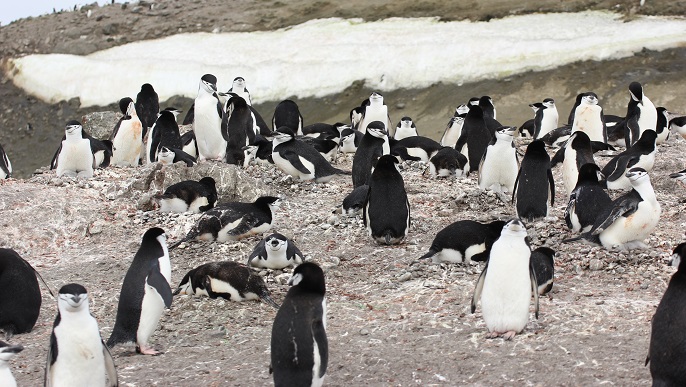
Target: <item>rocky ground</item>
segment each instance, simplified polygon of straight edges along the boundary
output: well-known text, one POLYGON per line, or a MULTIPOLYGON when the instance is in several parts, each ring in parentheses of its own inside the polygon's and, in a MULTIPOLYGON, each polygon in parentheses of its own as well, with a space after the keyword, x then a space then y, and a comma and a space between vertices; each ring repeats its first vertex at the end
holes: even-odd
MULTIPOLYGON (((327 385, 647 385, 651 377, 644 363, 649 341, 650 320, 674 270, 666 266, 673 247, 684 240, 683 189, 667 176, 684 168, 686 141, 675 136, 661 146, 651 178, 662 208, 661 222, 647 242, 651 249, 629 255, 582 244, 560 244, 571 235, 562 222, 566 198, 562 196, 560 171, 554 171, 559 188, 552 214, 556 219, 527 225, 533 247, 545 245, 558 250, 554 291, 541 299, 541 316, 511 342, 485 339, 486 330, 480 312, 469 314, 469 302, 481 266, 408 264, 426 252, 437 231, 459 219, 506 219, 514 215, 513 207, 477 190, 475 174, 464 180, 429 180, 419 165, 406 166, 403 173, 412 209, 412 224, 407 242, 397 247, 377 246, 367 235, 359 218, 335 218, 331 213, 353 186, 344 176, 324 185, 286 181, 273 167, 253 166, 245 170, 207 162, 187 170, 184 166, 105 169, 88 180, 61 179, 45 169, 32 178, 33 169, 47 164, 56 148, 64 121, 87 113, 75 100, 49 106, 21 93, 4 76, 0 82, 0 144, 15 143, 8 151, 24 180, 0 181, 0 246, 13 248, 37 268, 54 292, 67 282, 83 283, 91 294, 91 309, 106 339, 113 325, 120 285, 144 232, 155 225, 166 229, 170 242, 182 237, 198 216, 162 214, 150 208, 150 196, 177 180, 213 174, 222 178, 221 200, 250 200, 263 193, 279 194, 285 198, 272 229, 292 237, 306 256, 325 267, 329 302, 328 327, 330 354, 327 385)), ((612 9, 625 14, 686 14, 684 2, 648 0, 640 9, 637 2, 565 1, 512 2, 493 0, 476 2, 396 1, 339 3, 298 1, 230 2, 231 11, 216 12, 228 6, 218 0, 191 3, 177 0, 156 2, 152 9, 144 3, 93 8, 89 19, 85 9, 21 21, 0 28, 0 54, 3 58, 37 52, 87 53, 131 41, 161 37, 180 31, 246 31, 277 28, 320 17, 440 16, 447 20, 481 20, 526 12, 612 9)), ((116 347, 113 352, 122 386, 269 385, 269 335, 276 310, 261 302, 238 303, 180 296, 163 318, 152 343, 166 353, 157 357, 134 355, 131 348, 116 347)), ((606 110, 622 115, 627 102, 626 87, 631 80, 641 80, 653 101, 676 111, 685 111, 686 48, 644 53, 620 61, 578 63, 553 71, 461 86, 437 85, 425 90, 399 90, 386 96, 394 116, 412 115, 428 122, 425 127, 436 137, 456 105, 475 95, 491 94, 502 117, 515 126, 531 115, 526 105, 550 95, 558 100, 562 117, 572 105, 568 100, 581 91, 596 89, 606 110)), ((34 331, 11 339, 27 347, 11 364, 20 386, 40 385, 57 302, 44 292, 42 312, 34 331)), ((244 262, 259 237, 233 243, 194 243, 172 252, 172 280, 177 283, 188 270, 204 262, 229 259, 244 262)), ((340 95, 318 101, 298 101, 308 122, 339 120, 370 91, 354 84, 340 95)), ((287 290, 287 273, 262 272, 278 303, 287 290)), ((337 166, 350 170, 351 157, 342 157, 337 166)), ((265 104, 261 109, 266 118, 274 105, 265 104)))

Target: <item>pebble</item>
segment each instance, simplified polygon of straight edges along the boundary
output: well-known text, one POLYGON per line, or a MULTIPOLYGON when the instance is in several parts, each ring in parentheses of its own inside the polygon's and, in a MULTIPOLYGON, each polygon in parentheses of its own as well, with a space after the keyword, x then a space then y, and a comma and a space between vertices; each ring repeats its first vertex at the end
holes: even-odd
POLYGON ((602 269, 604 265, 603 261, 602 261, 598 259, 592 259, 589 263, 589 269, 595 271, 600 270, 602 269))
POLYGON ((398 281, 400 282, 404 282, 409 280, 412 278, 412 274, 410 272, 406 272, 399 277, 398 276, 398 281))

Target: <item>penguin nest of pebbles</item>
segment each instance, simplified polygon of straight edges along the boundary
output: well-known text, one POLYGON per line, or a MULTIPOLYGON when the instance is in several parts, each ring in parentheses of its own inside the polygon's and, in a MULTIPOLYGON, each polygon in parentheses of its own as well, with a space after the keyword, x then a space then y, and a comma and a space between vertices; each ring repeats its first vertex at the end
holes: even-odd
MULTIPOLYGON (((649 369, 643 366, 648 349, 651 318, 674 270, 666 265, 673 247, 684 240, 684 189, 667 175, 686 166, 685 140, 673 135, 661 148, 650 176, 663 212, 659 225, 646 242, 651 248, 626 254, 578 243, 562 244, 571 234, 564 225, 563 214, 567 201, 559 188, 550 217, 527 225, 532 248, 547 246, 557 250, 554 291, 540 299, 540 319, 531 318, 524 332, 512 341, 485 338, 487 332, 480 311, 469 314, 472 293, 483 264, 431 264, 429 260, 410 266, 430 245, 437 232, 454 221, 468 219, 488 221, 513 217, 513 204, 501 202, 495 195, 478 191, 475 173, 464 179, 428 179, 420 162, 401 165, 411 207, 412 223, 405 243, 389 247, 376 244, 367 234, 360 217, 343 217, 331 213, 352 189, 349 177, 340 176, 325 184, 293 182, 272 166, 253 166, 236 171, 239 178, 259 184, 250 193, 262 192, 280 195, 284 199, 270 232, 279 232, 294 240, 306 258, 322 265, 327 277, 329 360, 326 385, 466 385, 534 384, 555 385, 569 380, 580 386, 607 382, 620 385, 649 384, 649 369)), ((103 337, 108 337, 113 325, 121 282, 144 233, 150 227, 163 227, 171 244, 182 237, 201 215, 162 213, 152 208, 151 197, 172 183, 159 179, 186 167, 178 164, 161 168, 154 166, 97 170, 90 180, 61 179, 45 168, 29 180, 11 180, 0 183, 1 245, 15 249, 39 271, 54 291, 70 281, 84 284, 91 296, 91 311, 98 320, 103 337)), ((120 345, 112 351, 122 385, 269 385, 269 340, 276 310, 263 302, 238 302, 177 295, 171 309, 166 311, 150 343, 166 352, 156 357, 131 356, 132 349, 120 345)), ((13 341, 27 348, 13 360, 14 375, 20 385, 40 385, 57 303, 44 292, 39 322, 31 333, 15 336, 13 341)), ((244 262, 263 235, 228 243, 189 242, 171 252, 172 282, 176 285, 188 270, 205 262, 228 260, 244 262)), ((292 268, 281 270, 255 269, 264 278, 276 302, 282 302, 292 268)), ((353 157, 343 155, 335 166, 350 171, 353 157)), ((252 201, 255 197, 225 198, 220 193, 220 200, 252 201)), ((555 180, 561 182, 560 168, 554 169, 555 180)), ((215 168, 234 168, 217 164, 215 168)))

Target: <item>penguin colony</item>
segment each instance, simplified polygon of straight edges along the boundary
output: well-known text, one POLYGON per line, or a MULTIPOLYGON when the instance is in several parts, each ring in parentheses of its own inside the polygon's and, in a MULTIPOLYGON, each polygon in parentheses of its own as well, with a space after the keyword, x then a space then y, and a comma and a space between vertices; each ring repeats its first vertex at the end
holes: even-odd
MULTIPOLYGON (((472 290, 471 313, 480 307, 488 338, 515 339, 539 313, 556 313, 539 307, 539 297, 554 290, 555 246, 530 246, 527 228, 536 221, 562 221, 549 217, 557 183, 569 200, 563 219, 571 232, 566 242, 585 241, 607 249, 628 251, 648 248, 645 242, 659 224, 661 208, 649 179, 659 145, 672 129, 681 134, 680 118, 652 105, 639 82, 630 83, 627 116, 605 119, 598 96, 591 92, 580 93, 566 124, 559 125, 556 102, 550 97, 530 105, 536 116, 519 128, 499 123, 493 98, 485 95, 458 106, 439 143, 418 134, 414 120, 405 116, 394 126, 383 96, 376 91, 350 112, 350 123, 306 125, 295 100, 281 101, 273 113, 271 130, 252 106, 245 79, 237 76, 227 94, 217 92, 217 77, 206 73, 200 80, 197 97, 187 116, 193 129, 181 135, 176 119, 180 111, 170 106, 160 112, 156 94, 151 84, 144 84, 135 102, 126 96, 119 103, 123 115, 107 141, 91 137, 78 121, 70 120, 51 164, 57 176, 76 179, 93 177, 101 167, 135 167, 140 164, 182 162, 190 168, 200 163, 234 164, 245 169, 255 163, 272 164, 293 183, 314 185, 338 179, 348 182, 350 192, 336 212, 348 217, 360 217, 371 242, 382 246, 402 244, 413 233, 412 207, 402 175, 404 169, 420 165, 433 178, 459 178, 475 172, 481 196, 493 192, 510 216, 499 219, 459 219, 436 234, 426 254, 407 262, 408 266, 431 257, 434 264, 460 264, 470 275, 473 262, 485 262, 472 290), (352 159, 352 172, 332 166, 338 156, 352 159), (561 162, 565 181, 555 183, 551 169, 561 162), (613 157, 601 168, 598 149, 613 157), (613 138, 627 149, 617 152, 608 144, 613 138), (319 140, 334 144, 325 148, 319 140), (551 163, 550 154, 559 148, 551 163)), ((326 273, 314 262, 324 251, 300 251, 293 239, 277 232, 263 237, 278 216, 280 197, 264 196, 250 202, 227 201, 217 195, 216 181, 207 175, 198 182, 186 181, 170 186, 156 198, 160 212, 202 213, 187 234, 168 235, 161 227, 147 229, 123 281, 112 331, 106 343, 100 337, 98 323, 89 311, 89 293, 81 284, 67 284, 60 288, 45 369, 45 385, 117 385, 116 358, 109 353, 117 344, 134 343, 138 354, 162 355, 149 343, 175 296, 200 295, 232 301, 259 300, 277 309, 272 326, 270 370, 276 386, 321 386, 330 369, 327 333, 326 273), (257 243, 244 265, 219 255, 190 270, 176 286, 172 279, 172 263, 179 245, 186 254, 196 243, 228 243, 245 238, 257 243), (293 270, 286 295, 272 293, 254 269, 293 270), (87 348, 93 356, 86 358, 75 348, 87 348), (168 248, 167 237, 175 241, 168 248)), ((0 254, 0 322, 8 340, 21 341, 15 335, 32 331, 41 302, 33 267, 12 250, 2 249, 0 254), (28 298, 23 308, 5 302, 18 287, 28 298), (26 278, 16 285, 2 279, 20 275, 26 278)), ((672 304, 682 302, 684 246, 674 250, 676 272, 655 315, 648 360, 655 383, 686 384, 683 362, 686 355, 680 347, 664 353, 671 345, 670 336, 682 334, 686 324, 680 314, 669 313, 672 304)), ((21 345, 0 342, 0 377, 3 385, 13 385, 7 361, 23 350, 21 345)), ((0 147, 0 178, 11 178, 11 163, 0 147)), ((278 231, 297 236, 297 224, 278 231)), ((670 176, 681 181, 685 171, 670 176)))

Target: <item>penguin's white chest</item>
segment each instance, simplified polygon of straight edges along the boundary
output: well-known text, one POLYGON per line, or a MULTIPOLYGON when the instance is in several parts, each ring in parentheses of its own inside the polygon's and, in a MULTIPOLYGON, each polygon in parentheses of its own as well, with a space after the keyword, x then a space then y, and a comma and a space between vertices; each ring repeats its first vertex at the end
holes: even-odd
POLYGON ((141 306, 140 319, 137 331, 137 342, 139 345, 146 346, 149 338, 155 330, 164 310, 165 306, 164 301, 162 297, 155 288, 147 284, 147 276, 144 288, 144 294, 141 306))
POLYGON ((557 128, 558 126, 559 115, 556 109, 547 109, 544 113, 541 121, 541 125, 539 133, 539 139, 541 138, 551 131, 557 128))
POLYGON ((628 243, 635 242, 641 242, 647 238, 656 227, 660 217, 661 211, 661 207, 657 201, 652 202, 648 200, 645 200, 640 202, 636 211, 628 217, 620 217, 615 222, 600 233, 599 238, 603 246, 607 248, 622 247, 628 243))
POLYGON ((529 321, 529 308, 532 291, 529 269, 530 249, 522 240, 514 240, 502 237, 493 245, 490 255, 489 262, 481 296, 482 311, 485 323, 490 332, 504 333, 510 331, 521 332, 529 321))
POLYGON ((397 127, 396 132, 394 138, 398 141, 408 137, 417 136, 417 133, 415 128, 402 126, 398 128, 397 127))
POLYGON ((217 101, 212 95, 204 95, 196 98, 193 127, 200 159, 216 159, 220 160, 224 158, 226 150, 226 142, 221 133, 221 117, 218 112, 217 107, 217 101))
POLYGON ((292 165, 291 162, 284 158, 277 152, 272 152, 272 158, 275 165, 285 173, 291 176, 298 178, 302 181, 306 181, 311 180, 315 178, 315 168, 314 164, 302 156, 298 156, 300 160, 305 167, 310 173, 304 173, 299 170, 292 165))
POLYGON ((482 165, 479 171, 479 187, 483 190, 490 188, 495 184, 505 188, 510 192, 513 191, 515 182, 518 172, 518 168, 516 156, 516 151, 509 142, 499 140, 493 146, 489 146, 486 151, 486 156, 482 165))
POLYGON ((656 130, 657 124, 657 111, 654 105, 651 100, 647 96, 643 96, 641 105, 639 105, 641 114, 638 120, 638 125, 640 129, 641 134, 648 129, 656 130))
POLYGON ((386 105, 381 104, 372 105, 366 106, 365 111, 364 117, 358 129, 365 134, 367 125, 372 122, 377 121, 384 123, 386 129, 390 131, 396 129, 390 127, 390 123, 388 119, 388 109, 386 105))
POLYGON ((229 283, 225 281, 218 279, 210 277, 210 283, 211 291, 215 293, 228 294, 231 301, 241 302, 247 300, 258 300, 259 296, 256 294, 251 292, 247 292, 242 295, 241 296, 240 292, 229 283))
POLYGON ((440 142, 442 146, 447 146, 454 147, 456 144, 461 134, 463 124, 465 120, 456 120, 450 124, 450 125, 445 131, 442 137, 440 142))
POLYGON ((296 255, 292 258, 295 258, 291 260, 288 259, 287 251, 287 247, 284 245, 279 248, 278 250, 274 251, 270 247, 266 247, 267 256, 267 260, 258 259, 253 261, 253 263, 256 263, 255 266, 266 268, 275 269, 282 269, 288 266, 294 266, 299 263, 302 263, 301 259, 296 255))
POLYGON ((17 387, 16 381, 11 372, 10 368, 6 360, 0 360, 0 385, 7 387, 17 387))
POLYGON ((96 320, 88 312, 76 314, 68 317, 63 315, 59 325, 53 329, 57 339, 58 353, 57 358, 51 369, 52 386, 56 387, 65 386, 104 386, 106 381, 106 373, 104 363, 103 347, 96 320))
POLYGON ((74 140, 68 139, 62 142, 62 148, 58 157, 58 164, 56 170, 57 176, 61 176, 66 172, 78 173, 83 172, 89 173, 92 177, 93 169, 93 156, 90 145, 90 141, 87 139, 79 138, 74 140))
POLYGON ((605 142, 604 135, 603 125, 601 117, 602 108, 597 105, 580 105, 576 110, 572 129, 572 133, 579 131, 585 132, 589 137, 591 141, 596 141, 605 142))
POLYGON ((340 147, 340 151, 344 153, 355 153, 357 149, 357 147, 355 144, 354 134, 353 136, 344 138, 342 142, 342 146, 340 147))
POLYGON ((565 155, 562 167, 563 181, 564 186, 568 197, 576 186, 578 178, 578 171, 576 159, 576 151, 570 147, 564 151, 565 155))
POLYGON ((137 166, 141 154, 141 150, 143 145, 142 140, 142 123, 138 117, 134 116, 130 119, 122 121, 116 135, 113 139, 113 155, 111 161, 112 165, 127 166, 137 166))

